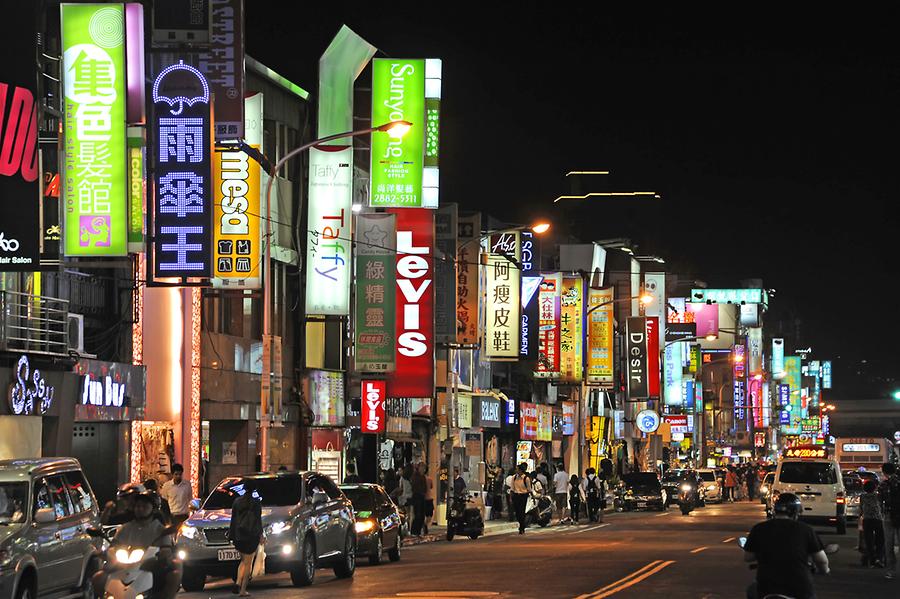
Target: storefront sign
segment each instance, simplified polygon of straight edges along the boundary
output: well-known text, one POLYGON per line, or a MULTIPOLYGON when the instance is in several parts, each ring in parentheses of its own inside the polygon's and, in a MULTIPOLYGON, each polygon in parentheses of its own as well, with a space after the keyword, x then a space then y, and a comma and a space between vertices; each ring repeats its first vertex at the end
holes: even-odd
POLYGON ((769 424, 764 420, 766 411, 763 395, 763 380, 754 377, 748 381, 749 406, 752 411, 754 428, 763 428, 769 424))
POLYGON ((501 404, 500 400, 486 396, 473 396, 473 425, 477 427, 488 428, 499 428, 501 424, 501 404))
POLYGON ((527 463, 531 455, 532 445, 532 441, 518 441, 516 444, 516 465, 524 463, 527 463))
POLYGON ((41 186, 39 176, 37 106, 35 100, 37 80, 36 45, 37 36, 35 30, 37 5, 29 2, 13 2, 4 7, 4 15, 7 25, 4 29, 4 45, 16 55, 8 56, 0 68, 0 120, 0 146, 3 150, 0 160, 0 271, 36 271, 40 260, 40 235, 41 186))
POLYGON ((727 304, 754 304, 767 303, 767 297, 766 292, 762 289, 691 289, 691 302, 703 303, 707 302, 727 304))
POLYGON ((803 406, 803 401, 801 385, 801 358, 798 356, 784 356, 784 375, 781 381, 790 387, 790 427, 784 428, 782 432, 786 434, 797 434, 800 432, 799 425, 799 421, 806 415, 803 406))
POLYGON ((473 424, 473 416, 472 412, 473 406, 472 396, 470 394, 462 393, 457 394, 456 407, 456 426, 459 428, 471 428, 473 424))
POLYGON ((378 380, 362 380, 361 413, 362 432, 366 433, 373 434, 383 433, 385 430, 385 411, 386 385, 384 381, 378 380))
POLYGON ((64 182, 65 256, 121 256, 127 254, 127 200, 125 108, 125 25, 123 4, 65 4, 61 4, 62 69, 64 97, 64 182))
POLYGON ((386 434, 390 435, 391 433, 402 434, 412 434, 412 411, 410 398, 388 398, 386 401, 386 413, 387 417, 386 430, 386 434))
POLYGON ((489 236, 487 249, 488 261, 485 270, 486 287, 485 306, 485 357, 494 360, 507 360, 516 359, 519 355, 519 329, 521 322, 521 272, 515 265, 520 259, 520 241, 518 232, 505 232, 489 236))
POLYGON ((537 439, 538 417, 538 405, 527 402, 519 402, 519 412, 520 438, 525 439, 537 439))
POLYGON ((352 242, 351 215, 352 148, 340 146, 320 146, 309 151, 309 195, 307 249, 306 258, 306 315, 349 315, 351 250, 352 242))
POLYGON ((439 258, 435 263, 434 281, 435 287, 435 306, 434 310, 435 332, 435 342, 440 343, 455 343, 457 336, 456 312, 457 308, 457 272, 454 258, 457 253, 458 208, 456 204, 448 204, 435 211, 435 245, 439 258))
POLYGON ((521 231, 520 236, 520 257, 522 284, 521 299, 522 313, 521 317, 519 357, 532 360, 537 358, 539 310, 537 296, 542 278, 539 273, 540 255, 539 240, 532 231, 521 231))
POLYGON ((821 369, 822 389, 832 389, 832 361, 823 361, 821 364, 821 369))
POLYGON ((560 355, 561 381, 571 383, 580 383, 583 377, 583 325, 584 313, 583 278, 579 277, 563 277, 563 289, 561 294, 560 355))
POLYGON ((738 344, 733 347, 733 372, 735 378, 743 378, 746 373, 746 355, 745 346, 741 344, 738 344))
POLYGON ((55 388, 47 383, 37 368, 32 371, 27 355, 21 355, 18 361, 15 372, 15 382, 9 386, 8 398, 10 409, 14 415, 40 415, 49 411, 54 398, 55 388))
POLYGON ((772 341, 772 372, 777 375, 784 373, 784 339, 780 338, 774 338, 772 341))
POLYGON ((682 434, 691 432, 691 428, 689 425, 689 416, 685 414, 680 415, 667 415, 663 416, 663 421, 670 425, 670 429, 672 433, 682 433, 682 434))
POLYGON ((665 340, 667 343, 671 342, 687 340, 692 341, 697 338, 697 332, 696 323, 692 322, 688 323, 666 323, 665 340))
POLYGON ((693 318, 697 328, 697 336, 701 338, 709 336, 719 337, 719 316, 718 305, 714 304, 713 305, 688 303, 686 308, 693 313, 693 318))
POLYGON ((667 299, 668 310, 667 313, 667 323, 681 323, 685 324, 690 323, 695 323, 694 312, 688 309, 685 298, 679 298, 673 297, 667 299))
POLYGON ((397 349, 395 357, 396 369, 388 380, 388 397, 432 397, 434 392, 434 288, 432 284, 434 235, 433 211, 426 209, 395 209, 390 211, 396 215, 397 222, 396 243, 396 321, 397 349))
POLYGON ((422 207, 422 196, 425 135, 425 63, 424 59, 404 60, 375 58, 373 62, 372 79, 372 123, 378 125, 392 121, 405 120, 414 124, 402 138, 389 135, 373 135, 371 139, 371 184, 370 205, 374 207, 422 207))
POLYGON ((588 355, 588 384, 612 385, 613 381, 613 309, 614 289, 611 287, 606 289, 589 289, 589 319, 588 342, 589 346, 588 355))
POLYGON ((739 306, 740 310, 740 322, 741 326, 750 327, 760 327, 759 318, 760 304, 743 304, 739 306))
POLYGON ((744 420, 746 416, 745 381, 736 378, 733 383, 733 392, 734 418, 737 420, 744 420))
POLYGON ((626 361, 627 395, 630 400, 644 399, 649 398, 647 332, 646 319, 641 317, 629 317, 626 322, 626 361))
POLYGON ((144 148, 143 127, 129 127, 127 131, 128 167, 128 211, 129 215, 127 241, 129 252, 137 253, 144 250, 144 222, 145 188, 144 148))
POLYGON ((647 330, 647 369, 648 391, 650 397, 660 397, 660 321, 658 317, 654 316, 649 316, 645 318, 647 330))
POLYGON ((762 328, 755 327, 748 329, 747 344, 747 355, 749 374, 761 374, 763 370, 763 341, 762 328))
POLYGON ((479 258, 480 246, 478 242, 480 238, 480 213, 458 217, 458 245, 456 270, 457 294, 456 320, 457 328, 457 339, 459 343, 469 345, 477 344, 479 340, 479 258))
POLYGON ((553 407, 549 405, 537 404, 537 433, 536 440, 541 441, 552 441, 552 429, 553 407))
POLYGON ((319 370, 310 370, 308 375, 309 383, 309 402, 313 417, 312 426, 343 426, 345 421, 345 407, 344 376, 342 372, 319 370))
POLYGON ((683 353, 685 344, 682 342, 673 342, 666 345, 664 352, 664 363, 663 367, 664 383, 664 397, 665 405, 672 406, 683 406, 685 399, 682 394, 683 388, 683 353))
POLYGON ((392 372, 395 367, 395 282, 396 276, 396 262, 395 247, 396 235, 395 214, 357 214, 356 275, 355 279, 356 289, 355 361, 357 370, 363 372, 392 372))
POLYGON ((563 429, 562 432, 564 436, 571 436, 575 434, 576 416, 576 403, 572 402, 564 402, 562 404, 563 429))
POLYGON ((209 52, 201 53, 199 59, 199 68, 206 76, 215 98, 214 110, 215 134, 216 141, 244 139, 244 71, 243 0, 210 0, 211 7, 209 52))
POLYGON ((560 330, 562 277, 561 273, 545 274, 540 285, 538 298, 539 306, 539 327, 538 360, 534 374, 535 378, 557 378, 560 373, 560 330))
POLYGON ((635 420, 636 425, 641 432, 646 433, 652 433, 656 431, 660 424, 660 416, 656 411, 647 409, 637 413, 635 420))

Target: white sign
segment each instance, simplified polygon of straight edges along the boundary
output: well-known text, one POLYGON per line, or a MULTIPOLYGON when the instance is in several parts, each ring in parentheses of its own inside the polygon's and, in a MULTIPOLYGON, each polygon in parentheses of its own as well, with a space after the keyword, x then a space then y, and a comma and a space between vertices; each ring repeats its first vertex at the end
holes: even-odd
POLYGON ((881 451, 881 447, 877 444, 849 443, 844 443, 842 446, 842 451, 847 452, 852 452, 856 453, 863 452, 872 452, 877 453, 881 451))
POLYGON ((651 433, 656 431, 660 424, 660 416, 656 411, 650 410, 642 410, 636 415, 635 420, 637 426, 640 431, 646 433, 651 433))
POLYGON ((46 413, 52 404, 55 388, 47 384, 37 368, 32 373, 27 355, 22 355, 18 361, 16 369, 16 382, 10 385, 8 396, 10 408, 15 415, 38 415, 46 413))
POLYGON ((82 405, 86 405, 120 407, 124 406, 124 400, 126 387, 125 383, 115 382, 110 375, 106 375, 100 380, 93 380, 90 374, 86 374, 82 379, 81 395, 82 405))
POLYGON ((222 464, 231 464, 233 465, 238 463, 237 458, 237 442, 222 442, 222 464))

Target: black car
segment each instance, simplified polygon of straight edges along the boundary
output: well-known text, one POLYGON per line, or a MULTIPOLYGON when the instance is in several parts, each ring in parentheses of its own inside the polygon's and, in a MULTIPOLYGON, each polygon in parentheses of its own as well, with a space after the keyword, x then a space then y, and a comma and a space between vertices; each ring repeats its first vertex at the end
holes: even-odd
POLYGON ((667 506, 678 502, 678 498, 685 485, 689 485, 691 490, 690 492, 696 506, 702 506, 704 503, 701 491, 703 485, 696 471, 693 470, 681 469, 676 470, 670 469, 663 475, 661 483, 664 491, 664 499, 667 506))
POLYGON ((651 472, 641 472, 622 475, 616 494, 614 506, 619 511, 628 511, 642 509, 653 509, 661 511, 666 509, 662 486, 657 475, 651 472))
POLYGON ((401 533, 402 521, 400 511, 381 486, 374 484, 349 484, 339 486, 343 492, 351 501, 356 517, 357 555, 367 555, 371 564, 376 565, 381 563, 383 554, 386 549, 389 560, 394 562, 399 561, 402 541, 401 533))

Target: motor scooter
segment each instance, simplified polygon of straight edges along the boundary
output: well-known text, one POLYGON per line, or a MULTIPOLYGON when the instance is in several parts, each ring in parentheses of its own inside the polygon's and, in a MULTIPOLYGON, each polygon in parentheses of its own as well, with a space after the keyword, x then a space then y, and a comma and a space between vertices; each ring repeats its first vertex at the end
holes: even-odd
POLYGON ((166 599, 154 587, 153 568, 159 552, 158 544, 167 536, 173 535, 178 531, 178 526, 171 526, 164 529, 149 547, 114 545, 115 540, 101 529, 88 529, 87 533, 90 537, 105 539, 109 544, 106 554, 109 572, 102 595, 106 599, 166 599))
POLYGON ((455 496, 451 504, 447 521, 446 539, 451 542, 456 535, 465 535, 473 540, 484 534, 484 521, 480 510, 470 498, 467 494, 455 496))
POLYGON ((689 515, 692 510, 696 507, 696 492, 692 483, 688 482, 682 482, 679 488, 677 501, 682 514, 683 515, 689 515))
MULTIPOLYGON (((758 594, 756 588, 756 580, 747 588, 747 597, 754 599, 797 599, 794 597, 777 593, 771 593, 761 597, 758 594)), ((828 544, 824 546, 824 552, 829 555, 839 552, 839 544, 828 544)), ((737 542, 742 551, 745 546, 748 538, 743 536, 737 539, 737 542)), ((810 558, 808 564, 813 574, 817 573, 817 568, 810 558)), ((753 562, 749 564, 749 569, 754 570, 758 567, 757 563, 753 562)))
POLYGON ((527 498, 525 510, 526 516, 529 524, 537 524, 542 527, 548 526, 551 521, 553 512, 553 504, 548 496, 531 493, 527 498))

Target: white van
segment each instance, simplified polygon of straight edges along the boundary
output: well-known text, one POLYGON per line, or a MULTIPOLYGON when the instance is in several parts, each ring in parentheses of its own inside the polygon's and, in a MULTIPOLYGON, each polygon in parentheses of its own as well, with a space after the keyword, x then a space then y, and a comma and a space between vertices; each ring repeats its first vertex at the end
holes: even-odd
MULTIPOLYGON (((838 534, 844 534, 846 530, 846 521, 845 506, 846 496, 841 474, 836 460, 829 458, 825 452, 818 451, 813 453, 816 457, 807 458, 783 457, 778 463, 769 498, 767 510, 771 514, 771 507, 779 494, 787 492, 794 493, 801 499, 803 508, 800 518, 805 521, 834 525, 838 534)), ((791 452, 796 455, 801 452, 791 452)))

